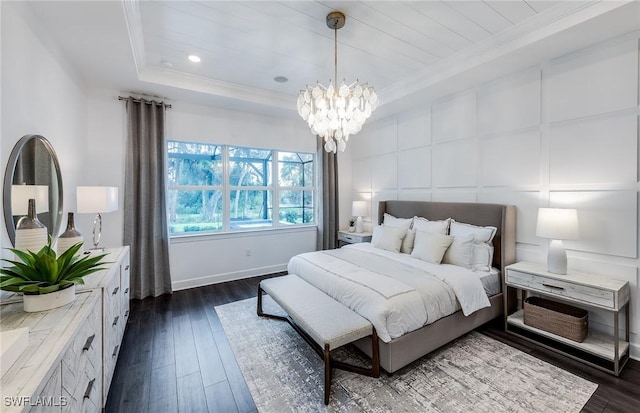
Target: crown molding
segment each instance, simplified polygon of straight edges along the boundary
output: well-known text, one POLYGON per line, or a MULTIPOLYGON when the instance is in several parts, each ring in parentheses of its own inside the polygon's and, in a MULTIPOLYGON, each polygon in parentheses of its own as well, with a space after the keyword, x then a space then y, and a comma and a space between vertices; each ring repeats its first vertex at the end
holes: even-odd
POLYGON ((252 103, 290 110, 295 110, 295 98, 289 95, 269 91, 237 84, 169 69, 153 67, 145 67, 139 74, 139 79, 146 82, 184 89, 252 103))
POLYGON ((122 5, 127 29, 128 33, 136 71, 139 78, 146 65, 146 56, 144 42, 144 38, 142 28, 142 24, 138 0, 122 0, 122 5))

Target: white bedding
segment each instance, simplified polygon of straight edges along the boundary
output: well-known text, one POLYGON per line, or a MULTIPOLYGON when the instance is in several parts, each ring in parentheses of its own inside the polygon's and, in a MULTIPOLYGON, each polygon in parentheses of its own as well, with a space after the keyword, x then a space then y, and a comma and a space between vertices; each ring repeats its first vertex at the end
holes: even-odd
POLYGON ((401 254, 378 249, 367 243, 347 245, 341 249, 306 253, 293 257, 288 264, 288 271, 300 277, 371 321, 381 339, 386 342, 431 323, 460 309, 467 315, 490 305, 482 279, 490 273, 478 273, 463 267, 445 264, 438 265, 419 260, 407 254, 401 254))

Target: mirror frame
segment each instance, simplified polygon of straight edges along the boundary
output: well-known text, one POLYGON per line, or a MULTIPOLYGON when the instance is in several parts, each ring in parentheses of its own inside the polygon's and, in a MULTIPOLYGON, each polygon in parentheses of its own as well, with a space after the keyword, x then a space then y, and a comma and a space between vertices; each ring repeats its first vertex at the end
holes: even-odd
POLYGON ((58 181, 58 208, 56 216, 52 218, 53 228, 49 229, 53 240, 57 237, 61 225, 63 210, 63 184, 60 166, 57 156, 52 145, 47 139, 40 135, 25 135, 15 145, 10 155, 7 165, 4 178, 3 199, 5 224, 11 242, 15 247, 15 224, 11 209, 11 195, 14 176, 18 159, 27 143, 35 139, 41 142, 49 154, 55 170, 55 175, 58 181))

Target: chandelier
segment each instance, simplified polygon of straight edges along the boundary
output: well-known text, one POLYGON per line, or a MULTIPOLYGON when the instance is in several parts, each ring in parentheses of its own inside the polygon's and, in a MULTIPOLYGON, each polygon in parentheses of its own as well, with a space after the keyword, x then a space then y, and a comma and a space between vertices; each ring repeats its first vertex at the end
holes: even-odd
POLYGON ((361 83, 357 80, 349 85, 344 81, 337 89, 337 30, 343 27, 345 23, 345 14, 335 11, 328 14, 326 18, 326 23, 329 28, 334 30, 334 75, 335 87, 330 78, 327 88, 318 82, 314 87, 309 85, 299 92, 297 103, 298 114, 308 123, 312 133, 324 139, 324 149, 328 152, 344 151, 350 135, 353 135, 360 131, 365 121, 377 107, 378 101, 374 88, 366 83, 361 83))

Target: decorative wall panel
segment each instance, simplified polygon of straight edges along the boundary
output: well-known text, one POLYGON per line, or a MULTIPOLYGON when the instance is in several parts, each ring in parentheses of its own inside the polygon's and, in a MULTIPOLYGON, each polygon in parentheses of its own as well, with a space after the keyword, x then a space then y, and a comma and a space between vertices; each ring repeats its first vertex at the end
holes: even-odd
POLYGON ((540 245, 547 245, 547 240, 537 237, 536 232, 537 214, 540 203, 540 196, 538 191, 488 191, 478 193, 478 202, 485 203, 507 204, 516 206, 516 242, 521 243, 540 245))
POLYGON ((470 139, 462 141, 453 142, 436 145, 433 148, 433 182, 436 187, 475 187, 477 183, 477 160, 476 141, 470 139))
POLYGON ((372 166, 373 170, 373 189, 376 191, 390 189, 396 189, 398 186, 398 178, 397 180, 398 173, 397 160, 398 158, 396 153, 391 154, 375 156, 372 166))
POLYGON ((398 184, 399 188, 427 188, 431 186, 431 147, 423 147, 410 150, 399 152, 398 157, 398 184))
POLYGON ((588 184, 609 183, 633 183, 637 181, 637 146, 638 134, 637 127, 638 123, 636 114, 625 114, 616 116, 587 119, 550 126, 549 135, 550 157, 550 180, 551 184, 582 183, 588 184))
POLYGON ((483 186, 511 186, 540 184, 540 133, 537 128, 531 131, 511 133, 493 137, 486 137, 481 140, 481 182, 483 186))
POLYGON ((474 92, 470 92, 450 99, 439 102, 432 107, 432 137, 435 142, 443 142, 467 138, 476 135, 476 97, 474 92))
POLYGON ((418 111, 414 111, 400 116, 398 122, 398 147, 400 150, 424 146, 431 144, 431 118, 430 107, 422 108, 418 111))
POLYGON ((594 49, 587 53, 581 52, 571 56, 564 57, 553 62, 548 73, 548 83, 549 103, 548 112, 550 121, 564 120, 610 112, 637 106, 638 84, 638 40, 634 39, 594 49))
POLYGON ((637 231, 638 227, 637 216, 637 191, 593 191, 551 192, 550 194, 550 206, 560 208, 576 208, 578 212, 579 240, 564 241, 565 247, 569 249, 633 258, 637 258, 637 231))
POLYGON ((541 85, 539 68, 535 68, 488 84, 478 91, 478 128, 480 133, 492 133, 510 130, 514 130, 536 126, 540 123, 540 95, 541 85))
MULTIPOLYGON (((376 129, 372 136, 371 145, 372 145, 371 152, 373 154, 385 154, 395 152, 397 151, 398 133, 397 122, 395 118, 391 120, 383 121, 378 124, 376 129)), ((360 135, 358 134, 353 137, 356 138, 360 135)))

